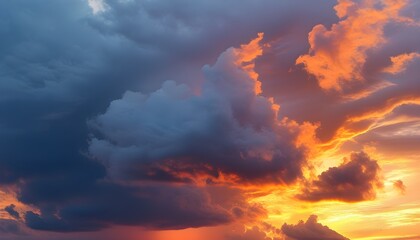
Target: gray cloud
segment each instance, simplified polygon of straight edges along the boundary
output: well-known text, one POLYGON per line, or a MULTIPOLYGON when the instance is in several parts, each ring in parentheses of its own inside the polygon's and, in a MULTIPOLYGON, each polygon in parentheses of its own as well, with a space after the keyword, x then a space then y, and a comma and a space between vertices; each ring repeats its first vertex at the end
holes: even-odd
MULTIPOLYGON (((94 16, 85 0, 64 1, 46 0, 35 1, 16 0, 0 2, 0 23, 0 184, 13 184, 17 189, 19 201, 39 209, 41 213, 29 212, 22 217, 30 228, 51 231, 90 231, 118 225, 138 225, 154 228, 173 229, 213 225, 264 215, 266 211, 260 206, 247 205, 242 192, 230 189, 218 190, 198 187, 191 183, 201 178, 211 187, 221 180, 221 173, 234 176, 228 181, 266 183, 290 183, 300 177, 306 150, 291 144, 300 130, 284 124, 273 124, 268 98, 249 94, 249 86, 235 83, 243 74, 226 68, 222 58, 216 66, 206 66, 204 78, 200 67, 215 60, 229 46, 238 46, 260 32, 265 32, 264 42, 272 43, 271 48, 265 47, 264 56, 256 60, 256 68, 263 82, 264 95, 277 97, 283 105, 280 114, 300 121, 321 121, 320 136, 327 140, 356 108, 357 114, 371 111, 369 104, 380 105, 388 99, 416 96, 418 88, 416 61, 408 67, 406 74, 397 75, 401 84, 369 98, 342 104, 340 96, 325 95, 317 89, 316 81, 309 79, 302 69, 291 68, 296 58, 308 50, 307 34, 315 23, 328 25, 336 21, 332 8, 336 1, 278 1, 274 0, 217 2, 184 0, 176 3, 170 0, 146 1, 127 1, 107 0, 107 10, 94 16), (202 88, 210 91, 197 98, 195 91, 204 83, 215 85, 202 88), (228 77, 227 85, 218 85, 217 77, 228 77), (224 199, 214 199, 213 191, 226 195, 224 199), (95 130, 86 126, 86 119, 91 119, 95 130), (102 162, 85 157, 88 151, 102 162), (119 196, 124 196, 125 204, 121 204, 119 196), (176 80, 179 84, 169 81, 162 84, 167 79, 176 80)), ((387 28, 388 44, 369 54, 366 72, 368 87, 382 81, 375 73, 389 64, 388 57, 407 51, 418 51, 416 28, 397 25, 387 28), (379 63, 370 68, 369 61, 379 63)), ((1 220, 0 230, 10 235, 19 232, 18 222, 11 220, 1 220)), ((62 234, 55 239, 84 239, 62 234)), ((407 14, 418 18, 417 11, 407 10, 407 14)), ((15 216, 14 208, 9 206, 8 212, 15 216)), ((33 231, 35 240, 41 233, 33 231)))
POLYGON ((15 209, 15 205, 13 204, 10 205, 6 206, 4 209, 9 215, 16 219, 19 219, 20 217, 19 211, 18 213, 15 209))
POLYGON ((204 177, 210 180, 229 179, 236 182, 261 182, 290 183, 301 176, 301 169, 305 164, 305 147, 296 147, 295 143, 301 131, 299 125, 277 120, 277 113, 270 99, 257 94, 258 82, 250 77, 244 69, 237 65, 237 56, 241 50, 231 48, 224 52, 213 66, 204 66, 205 80, 198 96, 188 86, 169 81, 165 82, 161 88, 148 96, 140 93, 128 92, 119 100, 113 101, 105 113, 92 120, 91 124, 100 134, 91 140, 89 150, 92 156, 108 164, 117 177, 171 181, 193 181, 200 177, 204 177))
POLYGON ((308 201, 333 200, 337 200, 349 202, 353 202, 367 200, 373 200, 376 196, 376 189, 383 186, 382 180, 380 174, 380 168, 377 162, 373 160, 364 152, 350 154, 350 159, 346 159, 340 166, 330 168, 318 176, 318 179, 309 184, 297 198, 308 201))
POLYGON ((23 233, 20 223, 15 220, 5 219, 0 219, 0 234, 5 237, 11 235, 14 237, 16 237, 16 235, 22 235, 23 233))

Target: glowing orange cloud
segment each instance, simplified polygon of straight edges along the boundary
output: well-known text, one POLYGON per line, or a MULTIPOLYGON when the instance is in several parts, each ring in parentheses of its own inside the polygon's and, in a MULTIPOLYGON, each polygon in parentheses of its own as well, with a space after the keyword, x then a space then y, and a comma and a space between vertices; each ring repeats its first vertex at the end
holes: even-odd
POLYGON ((253 40, 247 44, 243 44, 239 49, 234 49, 234 53, 236 57, 235 64, 240 67, 248 73, 251 78, 255 80, 255 93, 258 94, 262 93, 261 87, 261 83, 258 79, 258 73, 254 71, 255 65, 254 60, 259 56, 261 56, 263 52, 260 43, 263 38, 264 34, 262 33, 258 33, 258 37, 253 40))
POLYGON ((390 58, 392 64, 388 67, 383 70, 383 71, 387 73, 396 74, 405 70, 407 64, 414 59, 418 57, 420 57, 420 54, 416 52, 411 52, 413 53, 406 53, 395 56, 390 58))
POLYGON ((399 11, 407 5, 406 0, 383 0, 379 1, 365 0, 359 3, 349 0, 340 0, 335 8, 337 15, 341 20, 339 23, 333 25, 330 30, 323 25, 316 25, 309 34, 308 41, 309 39, 310 49, 308 54, 300 56, 296 61, 297 64, 303 64, 308 73, 314 75, 317 79, 321 88, 328 90, 341 90, 346 82, 357 81, 363 81, 362 71, 366 60, 366 51, 385 42, 383 35, 383 29, 386 24, 392 20, 399 21, 408 21, 407 19, 399 16, 399 11), (379 9, 376 7, 378 3, 384 6, 379 9))

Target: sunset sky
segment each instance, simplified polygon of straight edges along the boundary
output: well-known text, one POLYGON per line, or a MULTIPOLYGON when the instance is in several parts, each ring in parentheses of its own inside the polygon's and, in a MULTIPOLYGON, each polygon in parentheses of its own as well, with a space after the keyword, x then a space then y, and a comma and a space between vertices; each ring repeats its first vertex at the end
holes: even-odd
POLYGON ((420 238, 420 0, 0 0, 0 240, 346 240, 412 240, 420 238))

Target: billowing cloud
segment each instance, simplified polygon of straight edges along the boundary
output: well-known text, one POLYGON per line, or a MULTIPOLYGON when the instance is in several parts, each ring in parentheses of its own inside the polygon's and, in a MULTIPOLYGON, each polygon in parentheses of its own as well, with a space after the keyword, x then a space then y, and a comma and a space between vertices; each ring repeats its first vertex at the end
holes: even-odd
MULTIPOLYGON (((299 32, 287 35, 270 42, 257 62, 256 67, 263 83, 262 88, 265 93, 276 97, 282 105, 281 115, 300 121, 318 122, 320 126, 317 130, 317 136, 323 143, 324 150, 338 149, 342 143, 380 127, 384 119, 394 111, 404 105, 419 103, 418 96, 418 62, 417 54, 420 50, 416 41, 418 37, 418 16, 412 13, 419 7, 415 1, 379 1, 339 1, 335 8, 339 16, 348 14, 336 23, 321 24, 325 26, 333 25, 326 33, 315 35, 321 40, 325 38, 329 41, 318 41, 319 51, 315 51, 305 54, 307 47, 299 32), (320 69, 326 73, 331 66, 339 68, 351 75, 358 75, 360 78, 350 77, 346 80, 332 81, 335 85, 328 89, 337 89, 341 91, 325 91, 307 72, 311 73, 307 67, 296 66, 294 60, 303 58, 309 60, 317 58, 323 58, 313 62, 314 65, 323 63, 324 57, 326 62, 331 61, 326 68, 320 69), (366 48, 362 47, 355 50, 348 50, 353 46, 361 44, 370 39, 381 39, 379 43, 366 48), (339 64, 343 61, 349 61, 360 53, 364 53, 357 58, 360 62, 353 64, 339 64), (354 32, 361 33, 360 38, 355 38, 345 35, 354 32), (368 14, 369 11, 375 13, 367 18, 361 18, 360 14, 368 14), (373 27, 376 31, 362 31, 361 29, 373 27), (394 71, 399 70, 394 74, 389 74, 390 69, 394 71), (377 22, 372 20, 376 17, 380 17, 377 22)), ((341 71, 331 71, 329 80, 338 78, 335 74, 341 71)))
POLYGON ((340 0, 335 8, 338 17, 341 19, 339 23, 333 25, 329 30, 323 25, 316 25, 309 34, 309 38, 310 50, 309 54, 300 56, 296 61, 297 64, 303 63, 308 72, 314 75, 317 79, 321 88, 328 90, 334 89, 341 90, 346 83, 354 81, 363 81, 362 72, 367 56, 367 51, 381 44, 385 41, 384 36, 384 26, 391 21, 410 21, 406 18, 400 17, 399 13, 407 4, 406 0, 391 1, 387 0, 379 1, 360 0, 362 1, 340 0), (377 2, 381 5, 379 8, 377 2))
POLYGON ((297 225, 292 225, 284 224, 281 229, 285 235, 287 240, 347 240, 349 239, 341 235, 328 227, 318 223, 317 216, 315 215, 311 215, 306 222, 300 221, 297 225))
MULTIPOLYGON (((252 0, 231 1, 163 0, 148 1, 130 0, 75 0, 70 2, 13 0, 1 2, 0 25, 0 191, 9 197, 0 199, 0 230, 2 239, 112 239, 119 228, 131 228, 139 233, 123 239, 154 235, 153 230, 195 228, 209 226, 228 227, 232 225, 247 225, 234 239, 277 239, 281 230, 256 223, 267 219, 280 219, 297 210, 281 204, 272 217, 273 203, 261 196, 275 188, 279 195, 295 195, 307 175, 306 167, 317 167, 318 150, 346 150, 342 144, 352 142, 351 152, 374 145, 386 161, 384 171, 402 153, 417 157, 419 142, 419 91, 419 2, 415 0, 341 0, 337 1, 267 0, 258 3, 252 0), (248 44, 242 45, 260 32, 264 32, 248 44), (27 231, 28 236, 18 235, 27 231)), ((309 182, 299 196, 305 203, 293 199, 293 204, 311 205, 311 201, 334 200, 350 202, 372 199, 381 184, 378 164, 364 154, 356 154, 339 166, 331 168, 309 182)), ((402 193, 406 185, 411 188, 410 176, 400 169, 393 173, 394 187, 402 193)), ((326 228, 312 223, 323 232, 326 228)), ((412 193, 408 192, 404 199, 410 199, 412 193)))
MULTIPOLYGON (((189 1, 191 8, 179 8, 170 1, 95 1, 77 0, 68 4, 47 0, 32 2, 18 0, 11 2, 0 2, 1 7, 9 11, 0 13, 2 39, 0 65, 1 72, 0 127, 0 183, 16 188, 17 200, 36 209, 20 216, 30 228, 54 231, 91 231, 116 224, 129 225, 141 225, 152 228, 181 228, 195 226, 215 225, 241 218, 257 218, 267 213, 261 206, 248 204, 241 192, 225 190, 226 200, 214 204, 215 197, 210 202, 208 190, 189 185, 172 189, 172 184, 130 187, 134 182, 116 183, 103 183, 107 178, 107 170, 103 163, 87 158, 85 152, 89 132, 85 120, 102 112, 112 99, 116 98, 128 89, 149 91, 160 85, 162 80, 171 77, 182 80, 185 75, 199 77, 187 81, 193 81, 191 91, 195 94, 194 84, 201 82, 200 67, 229 46, 237 46, 263 29, 269 36, 289 32, 289 23, 283 19, 291 19, 298 13, 307 16, 304 24, 308 27, 313 19, 327 19, 326 15, 303 8, 295 1, 269 1, 265 4, 256 4, 250 1, 232 4, 240 11, 260 16, 256 8, 271 11, 254 21, 245 14, 229 13, 224 3, 217 4, 189 1), (143 209, 137 204, 156 202, 151 211, 158 211, 160 204, 179 209, 178 215, 191 216, 183 221, 170 216, 159 216, 168 219, 161 224, 153 214, 145 215, 140 214, 132 220, 127 220, 136 209, 143 209), (168 192, 164 202, 150 200, 130 193, 131 192, 159 198, 168 188, 192 202, 200 202, 194 212, 192 207, 185 213, 179 205, 188 204, 183 201, 173 200, 168 192), (119 201, 109 196, 127 196, 127 207, 113 206, 119 201), (101 220, 100 207, 115 209, 101 220), (244 23, 240 28, 231 20, 244 23), (214 21, 216 13, 221 21, 214 21), (229 199, 236 201, 226 206, 229 199), (9 15, 10 11, 22 13, 9 15), (93 16, 91 7, 97 13, 93 16), (103 197, 97 200, 96 195, 103 197)), ((304 152, 288 140, 299 135, 301 126, 291 121, 285 121, 279 129, 286 132, 284 151, 276 164, 265 163, 261 168, 256 164, 262 162, 258 155, 265 152, 258 148, 275 135, 246 126, 240 131, 241 137, 234 136, 242 148, 254 145, 255 155, 248 156, 250 166, 260 168, 252 178, 276 182, 292 181, 299 176, 304 152), (284 176, 278 177, 271 173, 283 168, 284 176), (294 152, 296 163, 285 159, 294 152), (274 171, 268 168, 285 163, 274 171), (262 139, 245 139, 260 135, 262 139), (256 145, 246 141, 257 141, 256 145), (289 143, 292 151, 288 152, 289 143)), ((252 109, 272 116, 263 116, 258 120, 258 113, 252 113, 252 124, 264 126, 267 120, 275 122, 276 107, 271 100, 255 93, 258 84, 252 64, 243 63, 239 75, 245 75, 252 92, 248 96, 258 99, 252 109)), ((236 170, 237 164, 232 165, 218 164, 228 170, 246 176, 251 175, 249 166, 236 170)), ((208 174, 216 179, 217 172, 208 170, 203 164, 196 169, 190 167, 201 176, 208 174)), ((160 164, 152 177, 157 180, 167 179, 167 168, 160 170, 160 164)), ((232 49, 226 53, 226 58, 252 60, 232 49)), ((247 111, 235 109, 237 116, 247 120, 247 111)), ((327 9, 330 5, 310 4, 317 9, 327 9)), ((175 176, 187 181, 193 177, 175 176)), ((207 73, 216 72, 211 66, 207 73)), ((187 172, 187 166, 178 172, 187 172)), ((274 145, 267 148, 276 151, 274 145)), ((261 51, 258 43, 256 50, 261 51)), ((216 147, 224 146, 220 142, 216 147)))
POLYGON ((128 92, 121 99, 112 102, 106 112, 92 120, 90 124, 100 133, 91 140, 89 150, 92 156, 108 164, 114 173, 120 177, 136 179, 190 182, 202 178, 206 181, 223 181, 263 183, 290 183, 299 178, 306 163, 305 154, 305 141, 313 136, 316 127, 309 124, 300 125, 287 119, 277 120, 279 107, 272 99, 260 95, 260 83, 257 79, 258 75, 253 71, 253 60, 262 53, 259 46, 262 34, 256 39, 238 49, 230 48, 221 55, 213 66, 205 66, 203 70, 205 77, 202 87, 197 93, 187 86, 170 81, 165 82, 162 88, 148 96, 140 93, 128 92))
POLYGON ((383 185, 380 173, 380 168, 377 162, 373 160, 364 152, 354 153, 350 156, 350 159, 345 159, 341 165, 337 167, 332 167, 318 176, 318 179, 309 184, 297 198, 308 201, 333 200, 338 200, 348 202, 353 202, 367 200, 373 200, 376 196, 376 189, 382 187, 383 185))

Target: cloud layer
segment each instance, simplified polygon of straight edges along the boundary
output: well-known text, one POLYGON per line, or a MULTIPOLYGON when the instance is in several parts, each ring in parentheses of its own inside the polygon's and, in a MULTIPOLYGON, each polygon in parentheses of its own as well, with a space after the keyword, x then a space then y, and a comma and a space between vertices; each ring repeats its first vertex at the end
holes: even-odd
MULTIPOLYGON (((226 234, 226 238, 275 240, 282 231, 263 221, 270 219, 288 219, 293 205, 334 204, 328 201, 355 202, 374 199, 378 188, 400 192, 399 197, 410 199, 412 186, 403 169, 395 169, 389 181, 384 183, 381 174, 388 174, 395 159, 418 155, 420 116, 419 51, 419 3, 414 0, 340 0, 336 1, 272 0, 211 1, 181 0, 175 4, 172 0, 139 1, 135 0, 75 0, 70 2, 13 0, 0 2, 0 26, 0 192, 5 197, 0 200, 0 231, 3 239, 112 239, 111 229, 140 225, 139 236, 151 230, 238 226, 242 231, 238 235, 226 234), (330 168, 318 176, 314 172, 331 158, 356 151, 340 165, 330 168), (294 202, 276 203, 291 195, 294 202), (276 195, 260 200, 274 188, 276 195), (378 162, 360 150, 373 153, 378 162)), ((317 239, 346 239, 310 217, 306 223, 283 226, 283 232, 291 239, 308 239, 310 233, 317 239)))

